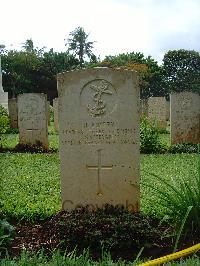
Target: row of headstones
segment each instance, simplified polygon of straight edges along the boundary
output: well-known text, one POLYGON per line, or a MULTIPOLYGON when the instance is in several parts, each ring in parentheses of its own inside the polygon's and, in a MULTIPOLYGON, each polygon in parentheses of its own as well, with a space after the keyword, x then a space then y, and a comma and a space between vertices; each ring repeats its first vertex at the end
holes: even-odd
MULTIPOLYGON (((53 102, 58 105, 59 127, 59 134, 61 170, 61 183, 62 205, 63 209, 71 209, 81 205, 87 205, 93 209, 100 207, 104 204, 122 205, 131 211, 137 211, 139 208, 139 153, 139 132, 140 110, 138 81, 135 72, 117 69, 96 68, 98 69, 80 70, 58 74, 58 86, 59 98, 53 102)), ((38 140, 46 147, 48 143, 47 135, 47 101, 45 95, 41 94, 23 94, 18 97, 18 115, 20 138, 20 142, 32 142, 38 140)), ((178 134, 182 138, 184 129, 188 127, 190 132, 190 136, 194 136, 194 142, 199 141, 199 134, 200 96, 192 94, 179 94, 171 96, 171 108, 174 106, 171 112, 171 122, 175 124, 178 134)))
POLYGON ((165 129, 167 125, 167 122, 170 118, 170 102, 168 101, 166 101, 165 97, 151 97, 147 99, 140 100, 140 116, 142 117, 146 117, 152 122, 158 123, 157 124, 157 126, 162 129, 165 129))
MULTIPOLYGON (((16 98, 8 99, 8 108, 11 128, 19 128, 19 144, 34 144, 41 143, 44 148, 48 149, 48 125, 50 125, 50 103, 47 99, 47 95, 40 93, 25 93, 20 95, 16 98)), ((53 103, 54 115, 54 123, 55 131, 58 131, 58 99, 54 99, 53 103)))
POLYGON ((174 93, 170 95, 170 101, 166 101, 165 97, 153 97, 140 101, 140 115, 148 118, 150 122, 156 123, 159 128, 165 129, 167 125, 167 121, 170 120, 170 124, 171 144, 184 143, 200 143, 200 95, 196 93, 190 92, 182 92, 180 93, 174 93))
MULTIPOLYGON (((157 121, 159 128, 166 128, 166 121, 171 117, 171 142, 172 144, 184 142, 198 143, 199 139, 199 125, 198 127, 199 111, 200 105, 198 95, 190 92, 183 92, 185 93, 173 94, 171 96, 171 112, 169 110, 169 102, 163 97, 153 97, 146 100, 140 100, 140 115, 148 117, 152 121, 157 121), (171 113, 170 117, 169 113, 171 113)), ((20 143, 28 143, 35 144, 36 140, 43 143, 42 138, 38 135, 40 131, 36 120, 34 123, 33 119, 37 120, 37 117, 34 112, 27 113, 31 110, 33 111, 35 104, 39 98, 43 97, 46 104, 46 119, 49 126, 50 120, 50 103, 46 99, 46 95, 35 93, 27 93, 19 96, 19 102, 21 102, 20 107, 19 121, 20 127, 20 143), (24 110, 27 106, 27 102, 29 107, 28 110, 24 110), (21 117, 25 115, 25 118, 21 117), (24 125, 23 121, 26 121, 24 125)), ((17 98, 9 99, 8 105, 11 127, 14 128, 18 128, 18 107, 17 98)), ((55 131, 58 131, 58 98, 53 100, 54 118, 54 125, 55 131)), ((48 140, 47 140, 43 142, 48 144, 48 140)), ((41 110, 38 105, 38 110, 41 110)), ((44 145, 46 148, 48 145, 44 145)))

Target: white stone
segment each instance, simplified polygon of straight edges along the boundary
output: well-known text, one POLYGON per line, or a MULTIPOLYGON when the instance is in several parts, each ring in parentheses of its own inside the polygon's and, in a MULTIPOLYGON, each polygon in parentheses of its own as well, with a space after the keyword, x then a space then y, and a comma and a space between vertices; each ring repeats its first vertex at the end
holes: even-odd
POLYGON ((37 93, 26 93, 24 94, 18 95, 18 117, 19 135, 19 139, 21 144, 34 144, 41 143, 43 147, 47 149, 48 147, 48 142, 47 119, 47 101, 46 96, 45 94, 37 93))
POLYGON ((171 128, 171 144, 184 143, 200 143, 200 95, 196 93, 188 92, 182 92, 180 93, 174 93, 170 95, 171 107, 170 105, 171 111, 171 118, 170 122, 171 128))
POLYGON ((160 129, 165 129, 167 125, 166 118, 166 101, 165 97, 152 97, 148 99, 148 117, 151 122, 156 124, 160 129))
POLYGON ((0 105, 2 105, 8 112, 8 92, 0 92, 0 105))
POLYGON ((17 99, 15 98, 11 98, 13 99, 9 99, 8 102, 9 116, 10 120, 10 124, 11 128, 18 128, 18 112, 17 99))
POLYGON ((62 73, 58 75, 59 108, 59 145, 61 165, 61 187, 62 205, 63 209, 68 210, 72 209, 78 206, 88 206, 94 210, 98 207, 102 207, 104 204, 121 205, 133 212, 139 210, 139 116, 139 96, 138 81, 135 72, 117 69, 98 68, 62 73))
POLYGON ((54 119, 54 128, 57 133, 59 128, 58 117, 58 98, 55 98, 53 101, 53 105, 54 119))

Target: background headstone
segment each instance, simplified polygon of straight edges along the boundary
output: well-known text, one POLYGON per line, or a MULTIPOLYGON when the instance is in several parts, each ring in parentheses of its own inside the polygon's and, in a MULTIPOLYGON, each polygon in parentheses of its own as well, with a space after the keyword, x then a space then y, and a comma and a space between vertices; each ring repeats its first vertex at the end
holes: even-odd
POLYGON ((147 117, 148 115, 148 99, 141 99, 140 102, 140 117, 147 117))
POLYGON ((105 68, 94 68, 96 69, 82 70, 63 73, 58 75, 59 108, 59 145, 61 164, 61 185, 62 205, 63 209, 72 209, 79 205, 83 206, 88 205, 93 209, 104 206, 104 204, 121 205, 133 212, 139 210, 139 99, 139 92, 137 78, 135 72, 122 70, 116 70, 105 68))
POLYGON ((18 112, 17 99, 15 98, 11 98, 13 99, 9 99, 8 102, 9 116, 10 120, 10 124, 11 128, 18 128, 18 112))
POLYGON ((49 126, 50 124, 50 101, 47 101, 47 120, 49 126))
POLYGON ((148 118, 151 122, 156 123, 159 128, 161 129, 165 129, 167 125, 166 118, 166 101, 165 97, 150 97, 148 100, 148 118))
POLYGON ((57 133, 59 128, 58 117, 58 98, 55 98, 53 101, 53 105, 54 119, 54 128, 57 133))
POLYGON ((44 148, 48 149, 48 142, 47 119, 47 101, 46 96, 45 94, 35 93, 27 93, 19 95, 18 96, 18 118, 19 134, 19 138, 20 144, 36 144, 40 142, 44 148))
POLYGON ((166 120, 169 121, 170 119, 170 101, 166 101, 166 120))
POLYGON ((8 110, 8 92, 4 92, 2 82, 2 77, 1 62, 1 55, 0 57, 0 105, 1 105, 8 110))
POLYGON ((184 143, 200 143, 200 95, 196 93, 188 92, 182 92, 180 93, 174 93, 170 95, 171 109, 171 117, 170 121, 171 129, 171 144, 184 143))

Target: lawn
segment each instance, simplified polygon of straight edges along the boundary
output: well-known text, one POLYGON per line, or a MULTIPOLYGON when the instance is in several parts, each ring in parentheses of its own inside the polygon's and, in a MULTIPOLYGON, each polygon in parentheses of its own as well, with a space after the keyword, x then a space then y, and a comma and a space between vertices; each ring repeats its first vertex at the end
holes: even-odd
MULTIPOLYGON (((60 183, 59 160, 59 156, 57 152, 49 154, 11 153, 0 153, 1 184, 2 188, 0 198, 3 203, 3 212, 8 216, 14 218, 24 218, 28 219, 49 217, 60 209, 60 204, 61 200, 60 195, 60 183)), ((141 155, 141 182, 144 183, 155 184, 156 181, 152 178, 151 173, 153 173, 163 177, 169 180, 171 178, 179 178, 182 176, 190 177, 197 174, 198 154, 155 154, 153 155, 141 155)), ((142 184, 141 187, 141 210, 146 213, 151 213, 155 214, 159 217, 163 215, 163 210, 159 208, 158 200, 150 189, 142 184)), ((5 146, 12 148, 17 143, 18 134, 8 135, 5 146)), ((50 147, 57 148, 58 143, 58 139, 57 135, 49 135, 50 139, 50 147)), ((163 185, 157 180, 158 187, 163 185)))
MULTIPOLYGON (((59 211, 61 207, 60 184, 59 155, 57 152, 44 154, 16 153, 7 152, 5 153, 0 153, 0 197, 1 211, 11 220, 22 219, 31 221, 48 218, 59 211)), ((141 177, 141 211, 148 214, 154 214, 158 217, 162 218, 165 214, 164 210, 160 207, 159 202, 154 193, 146 184, 152 184, 161 188, 163 186, 162 182, 154 179, 151 173, 159 175, 168 180, 178 179, 184 176, 189 179, 197 174, 198 154, 151 154, 153 155, 141 155, 140 165, 141 177)), ((18 142, 18 134, 10 134, 4 137, 4 147, 13 148, 18 142)), ((58 136, 54 134, 49 134, 50 147, 54 149, 58 148, 58 136)), ((180 265, 199 265, 199 259, 196 258, 189 261, 182 261, 180 265)), ((169 135, 162 135, 164 143, 169 143, 169 135)), ((4 263, 0 263, 0 265, 19 265, 8 261, 4 263)), ((107 259, 103 265, 110 265, 107 259)), ((92 263, 86 265, 102 265, 92 263)), ((178 263, 169 264, 166 265, 179 265, 178 263)), ((116 264, 115 265, 129 265, 127 264, 116 264)), ((51 263, 50 265, 59 265, 51 263)), ((38 262, 32 265, 37 265, 38 262)), ((31 258, 25 258, 28 260, 31 258)))

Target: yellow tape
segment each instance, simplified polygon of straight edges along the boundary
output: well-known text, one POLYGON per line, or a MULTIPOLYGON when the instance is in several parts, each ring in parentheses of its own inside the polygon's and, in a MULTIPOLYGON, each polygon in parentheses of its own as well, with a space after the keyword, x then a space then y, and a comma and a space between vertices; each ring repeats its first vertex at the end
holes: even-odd
POLYGON ((152 260, 138 265, 139 266, 153 266, 160 265, 167 262, 183 257, 188 255, 194 252, 199 250, 200 248, 200 243, 191 247, 178 252, 161 257, 157 259, 152 260))

